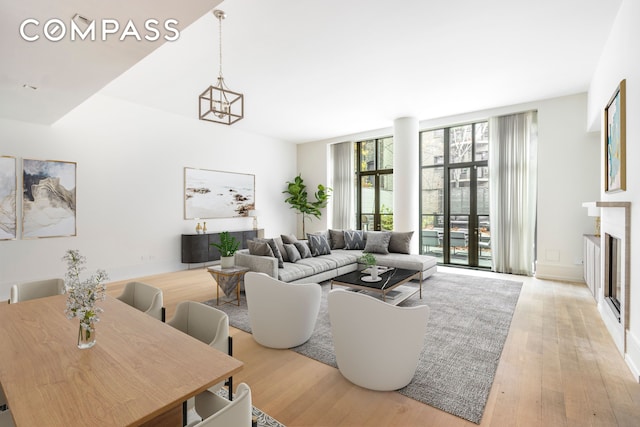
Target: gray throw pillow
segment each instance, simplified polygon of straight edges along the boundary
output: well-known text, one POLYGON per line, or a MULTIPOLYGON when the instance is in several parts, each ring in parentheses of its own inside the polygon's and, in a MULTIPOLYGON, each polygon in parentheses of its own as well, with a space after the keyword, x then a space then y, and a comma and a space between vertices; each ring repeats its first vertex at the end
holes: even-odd
POLYGON ((290 235, 281 235, 281 238, 284 244, 293 244, 298 241, 297 237, 293 234, 288 234, 290 235))
POLYGON ((366 239, 366 244, 363 252, 386 254, 390 253, 389 252, 388 247, 391 236, 391 232, 367 232, 366 239))
POLYGON ((289 262, 289 258, 287 253, 285 249, 283 241, 281 237, 275 237, 274 240, 280 252, 284 262, 289 262))
POLYGON ((302 258, 300 253, 297 248, 295 244, 284 244, 284 246, 288 256, 290 262, 294 263, 298 261, 302 258))
POLYGON ((346 230, 343 232, 344 236, 344 243, 345 241, 344 249, 351 250, 360 250, 364 249, 365 245, 364 240, 364 235, 363 231, 359 230, 346 230))
POLYGON ((345 245, 344 236, 343 230, 329 230, 331 245, 331 249, 343 249, 345 245))
POLYGON ((269 238, 271 239, 254 239, 254 241, 262 241, 268 244, 273 253, 273 255, 278 261, 278 267, 283 269, 284 265, 284 261, 281 254, 277 244, 273 238, 269 238))
POLYGON ((409 232, 391 232, 391 235, 388 247, 388 251, 392 253, 397 253, 410 254, 410 244, 414 231, 409 232))
POLYGON ((299 251, 301 258, 311 258, 312 256, 310 249, 306 242, 300 241, 296 241, 294 244, 296 248, 299 251))
POLYGON ((272 250, 266 242, 250 240, 248 240, 247 243, 250 255, 274 257, 272 250))
POLYGON ((327 238, 325 235, 311 234, 307 234, 308 241, 312 256, 316 256, 325 255, 331 254, 330 246, 327 238))

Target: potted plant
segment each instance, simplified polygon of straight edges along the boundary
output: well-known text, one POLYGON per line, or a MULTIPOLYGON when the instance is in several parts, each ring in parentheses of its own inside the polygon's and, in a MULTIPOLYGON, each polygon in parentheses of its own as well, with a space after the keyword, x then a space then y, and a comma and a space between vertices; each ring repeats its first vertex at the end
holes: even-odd
POLYGON ((210 243, 210 245, 215 247, 219 250, 221 257, 221 268, 230 268, 234 266, 234 255, 239 247, 239 243, 235 237, 230 235, 226 230, 225 232, 220 233, 220 243, 210 243))
POLYGON ((359 261, 367 266, 368 270, 369 269, 371 280, 377 280, 378 276, 378 270, 376 265, 377 261, 375 257, 372 253, 368 253, 364 252, 361 257, 359 261))
POLYGON ((309 201, 305 183, 299 174, 291 181, 287 182, 287 189, 283 193, 290 195, 284 201, 289 203, 291 208, 296 210, 302 214, 302 225, 303 239, 306 235, 305 230, 305 220, 308 216, 313 215, 320 220, 322 214, 321 209, 326 207, 329 199, 329 194, 332 189, 320 184, 317 187, 317 191, 314 193, 315 201, 309 201))

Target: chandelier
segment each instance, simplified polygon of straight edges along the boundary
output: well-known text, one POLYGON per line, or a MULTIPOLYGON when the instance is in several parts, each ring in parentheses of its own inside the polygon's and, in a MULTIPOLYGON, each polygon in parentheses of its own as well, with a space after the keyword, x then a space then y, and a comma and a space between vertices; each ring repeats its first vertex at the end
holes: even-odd
POLYGON ((242 119, 244 114, 244 101, 243 94, 232 91, 225 84, 222 71, 222 19, 226 19, 226 14, 220 10, 214 10, 213 13, 219 22, 219 73, 216 84, 208 87, 199 97, 199 119, 203 120, 230 125, 242 119))

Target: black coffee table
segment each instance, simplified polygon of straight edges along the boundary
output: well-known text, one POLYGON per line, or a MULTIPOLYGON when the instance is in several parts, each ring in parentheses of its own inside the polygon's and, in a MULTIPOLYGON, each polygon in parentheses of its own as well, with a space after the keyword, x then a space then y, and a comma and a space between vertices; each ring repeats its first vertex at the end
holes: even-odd
POLYGON ((370 277, 368 273, 365 273, 359 270, 338 276, 331 280, 331 290, 336 285, 344 286, 358 290, 363 290, 376 296, 380 296, 383 301, 396 305, 405 300, 419 291, 422 300, 422 284, 420 271, 397 268, 393 268, 383 273, 379 273, 380 281, 375 282, 363 281, 362 278, 366 276, 370 277), (418 278, 420 284, 418 289, 404 286, 400 289, 395 289, 415 278, 418 278))

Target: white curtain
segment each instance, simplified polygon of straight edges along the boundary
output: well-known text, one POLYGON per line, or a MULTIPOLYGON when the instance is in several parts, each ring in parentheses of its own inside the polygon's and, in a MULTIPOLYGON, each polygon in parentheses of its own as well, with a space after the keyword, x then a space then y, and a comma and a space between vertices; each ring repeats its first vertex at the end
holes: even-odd
POLYGON ((491 243, 494 270, 499 272, 528 275, 533 275, 535 268, 535 253, 537 184, 537 112, 532 111, 512 115, 491 118, 489 122, 489 139, 490 201, 491 243))
POLYGON ((332 164, 333 168, 332 173, 332 194, 331 192, 332 220, 331 227, 335 229, 355 229, 354 206, 355 201, 354 182, 354 146, 352 142, 345 142, 331 145, 331 150, 332 164))

